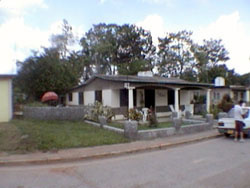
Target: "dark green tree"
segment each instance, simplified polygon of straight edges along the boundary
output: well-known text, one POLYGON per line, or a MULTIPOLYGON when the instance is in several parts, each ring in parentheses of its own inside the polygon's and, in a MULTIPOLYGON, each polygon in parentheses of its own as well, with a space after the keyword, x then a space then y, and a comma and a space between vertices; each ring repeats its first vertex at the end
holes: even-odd
POLYGON ((191 52, 191 47, 193 43, 191 38, 192 32, 191 32, 184 30, 176 33, 167 33, 165 37, 163 38, 159 38, 159 44, 158 61, 157 65, 160 75, 164 75, 178 77, 182 77, 184 72, 188 69, 192 69, 193 65, 194 67, 193 60, 193 56, 191 52))
POLYGON ((130 25, 126 24, 125 25, 119 26, 117 33, 117 42, 118 44, 116 60, 118 73, 121 74, 127 74, 132 75, 136 74, 140 71, 152 70, 153 68, 153 60, 155 53, 156 47, 153 45, 151 33, 141 28, 134 25, 130 25))
POLYGON ((218 65, 219 62, 225 62, 229 60, 228 51, 227 51, 222 43, 222 40, 215 40, 211 39, 209 40, 204 40, 202 45, 197 44, 193 44, 191 48, 192 53, 194 54, 195 66, 198 76, 198 81, 203 82, 207 82, 207 83, 211 82, 211 77, 209 77, 209 70, 218 65))
POLYGON ((30 99, 39 100, 43 94, 48 91, 53 91, 60 95, 65 93, 69 89, 77 85, 80 81, 80 75, 82 75, 83 66, 82 62, 76 61, 70 61, 67 59, 61 59, 60 54, 57 49, 51 48, 44 48, 44 51, 40 54, 36 52, 22 62, 17 62, 18 71, 17 72, 17 76, 15 79, 15 84, 20 88, 23 93, 27 94, 30 99))
POLYGON ((85 35, 81 40, 82 52, 81 50, 82 56, 90 63, 91 67, 93 73, 102 74, 135 74, 140 71, 145 70, 149 70, 153 67, 151 63, 155 50, 155 48, 152 43, 152 38, 150 33, 144 30, 133 25, 127 25, 127 24, 120 26, 113 24, 105 25, 107 24, 99 24, 92 27, 85 35))

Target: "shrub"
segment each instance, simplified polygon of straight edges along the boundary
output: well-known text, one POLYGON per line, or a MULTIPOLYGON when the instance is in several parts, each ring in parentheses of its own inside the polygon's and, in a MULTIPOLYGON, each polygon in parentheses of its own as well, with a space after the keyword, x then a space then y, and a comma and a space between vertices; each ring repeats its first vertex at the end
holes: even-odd
POLYGON ((228 113, 234 106, 233 102, 231 98, 228 94, 225 94, 222 99, 220 103, 218 104, 218 108, 222 110, 224 112, 228 113))
POLYGON ((100 116, 104 116, 107 120, 109 123, 112 119, 113 116, 114 118, 114 114, 111 108, 107 106, 103 106, 101 102, 96 101, 94 104, 89 106, 90 107, 89 110, 90 108, 90 113, 84 116, 84 119, 87 119, 92 120, 97 122, 99 121, 98 117, 100 116))
POLYGON ((130 120, 133 120, 138 121, 142 119, 142 113, 135 109, 129 109, 128 115, 130 120))

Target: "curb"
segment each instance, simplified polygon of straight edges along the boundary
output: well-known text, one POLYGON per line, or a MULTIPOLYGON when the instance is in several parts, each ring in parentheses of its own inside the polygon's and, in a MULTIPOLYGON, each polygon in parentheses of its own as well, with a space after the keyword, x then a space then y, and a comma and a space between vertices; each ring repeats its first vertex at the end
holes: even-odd
POLYGON ((145 147, 136 148, 122 151, 116 151, 100 153, 99 154, 87 155, 76 156, 67 158, 57 157, 45 158, 47 159, 24 160, 0 161, 0 167, 13 166, 18 166, 37 165, 41 165, 52 164, 61 163, 74 162, 88 160, 101 159, 105 158, 121 156, 123 155, 130 154, 141 153, 149 151, 162 150, 191 143, 194 143, 211 139, 220 137, 223 135, 219 134, 215 134, 213 135, 205 136, 193 139, 186 140, 182 141, 179 141, 171 143, 171 142, 163 144, 159 144, 151 146, 145 147))

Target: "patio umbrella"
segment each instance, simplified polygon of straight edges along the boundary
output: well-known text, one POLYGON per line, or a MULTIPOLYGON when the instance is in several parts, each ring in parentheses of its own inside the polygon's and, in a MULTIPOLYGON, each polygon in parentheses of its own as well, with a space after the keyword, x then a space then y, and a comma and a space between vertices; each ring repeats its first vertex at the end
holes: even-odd
POLYGON ((50 91, 45 93, 44 93, 41 99, 42 103, 43 102, 54 100, 58 100, 58 95, 54 92, 50 91))

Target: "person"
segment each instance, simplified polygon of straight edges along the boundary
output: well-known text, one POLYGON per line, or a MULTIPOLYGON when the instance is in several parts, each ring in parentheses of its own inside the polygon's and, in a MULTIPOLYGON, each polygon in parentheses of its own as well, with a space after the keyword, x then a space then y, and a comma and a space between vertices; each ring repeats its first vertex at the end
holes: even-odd
POLYGON ((244 118, 244 113, 242 107, 244 103, 241 99, 239 102, 239 104, 235 105, 234 110, 235 127, 236 131, 235 129, 235 136, 234 140, 237 141, 238 136, 240 135, 240 142, 244 142, 243 132, 243 128, 245 125, 243 121, 244 120, 243 116, 244 118))

